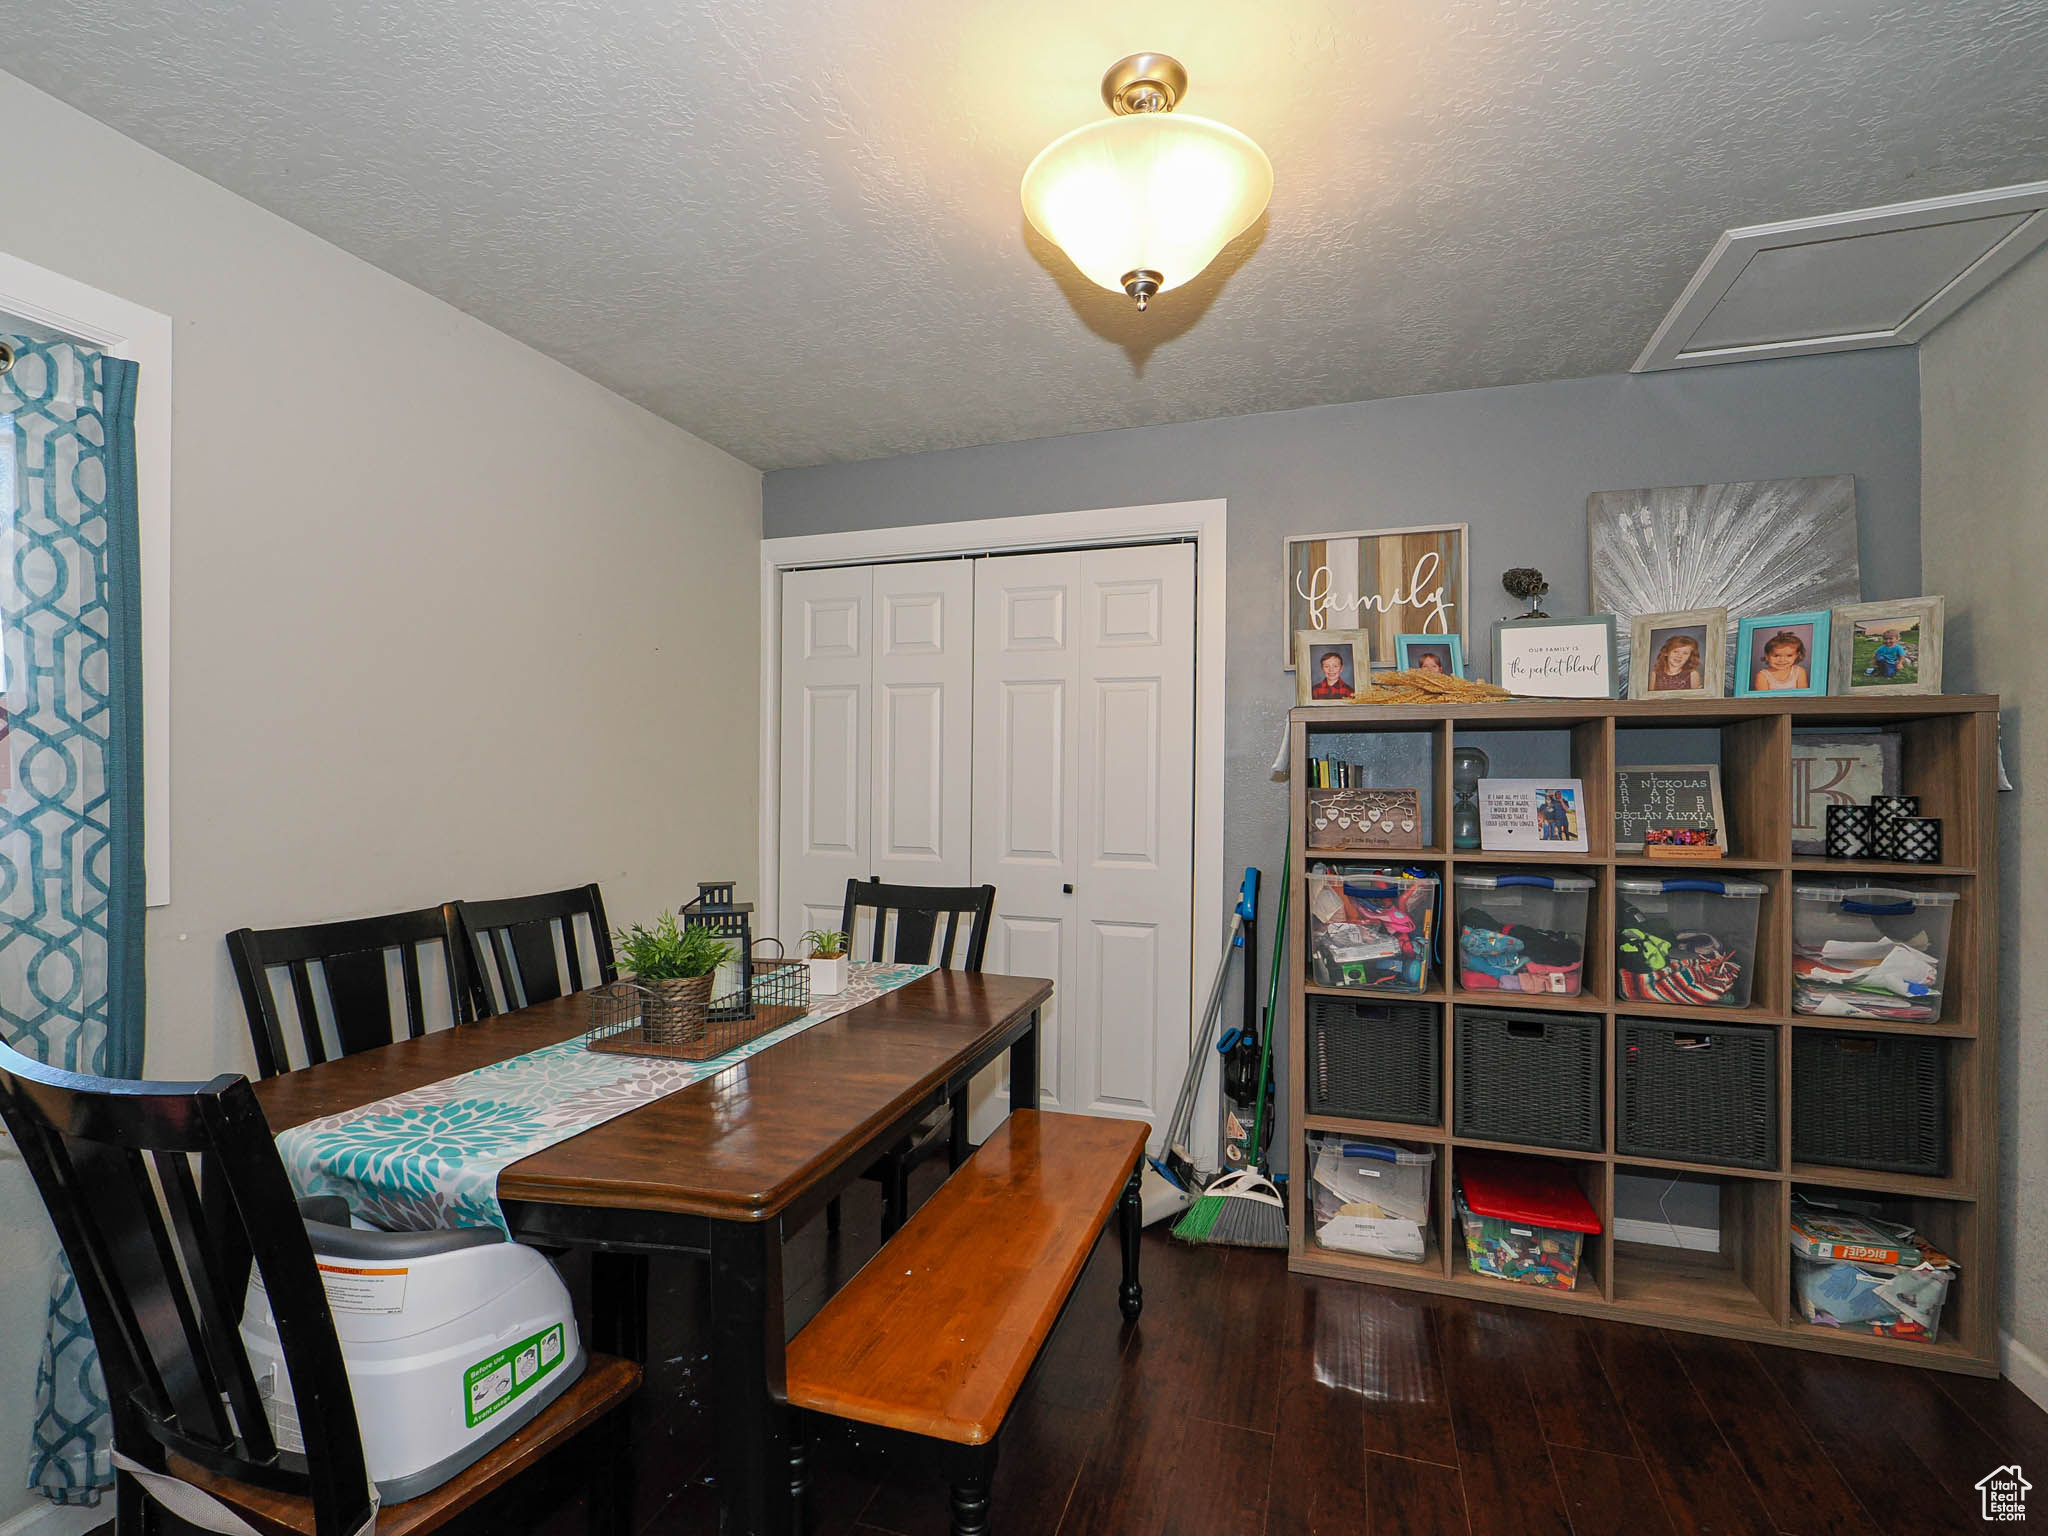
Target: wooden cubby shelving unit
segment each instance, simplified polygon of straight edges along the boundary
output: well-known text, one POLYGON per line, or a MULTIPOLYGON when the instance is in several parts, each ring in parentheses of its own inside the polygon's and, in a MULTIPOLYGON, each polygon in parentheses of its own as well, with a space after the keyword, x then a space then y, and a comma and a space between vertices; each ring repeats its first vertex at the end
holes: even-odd
POLYGON ((1290 1267, 1295 1271, 1985 1375, 1996 1375, 1997 1149, 1996 788, 1997 698, 1939 694, 1933 697, 1754 699, 1702 701, 1507 701, 1475 705, 1301 707, 1290 713, 1290 812, 1298 850, 1307 826, 1306 764, 1312 755, 1344 755, 1334 737, 1385 732, 1429 734, 1435 785, 1424 789, 1430 846, 1412 851, 1297 856, 1288 922, 1289 1027, 1290 1267), (1304 869, 1313 862, 1419 865, 1443 879, 1440 954, 1455 956, 1455 872, 1461 867, 1540 863, 1593 875, 1582 995, 1570 998, 1459 990, 1454 965, 1437 967, 1425 994, 1320 989, 1307 980, 1304 869), (1615 1018, 1619 1015, 1772 1026, 1778 1035, 1778 1166, 1768 1171, 1615 1155, 1615 1018), (1957 892, 1940 1020, 1926 1025, 1803 1016, 1792 1013, 1792 884, 1843 874, 1873 880, 1906 879, 1957 892), (1947 1040, 1949 1169, 1941 1179, 1797 1164, 1792 1159, 1790 1095, 1793 1032, 1804 1029, 1918 1034, 1947 1040), (1452 1016, 1459 1005, 1567 1009, 1603 1020, 1603 1152, 1573 1153, 1471 1140, 1452 1135, 1452 1016), (1897 1205, 1960 1265, 1935 1342, 1899 1341, 1811 1326, 1793 1309, 1787 1223, 1795 1186, 1871 1192, 1897 1205), (1615 878, 1639 872, 1673 877, 1721 873, 1764 883, 1751 1006, 1741 1009, 1657 1005, 1621 1000, 1614 981, 1615 878), (1792 853, 1790 747, 1793 729, 1878 726, 1900 732, 1903 788, 1945 824, 1942 865, 1842 864, 1792 853), (1473 1274, 1450 1205, 1454 1160, 1464 1147, 1563 1159, 1575 1167, 1602 1220, 1603 1234, 1586 1239, 1577 1289, 1561 1293, 1473 1274), (1442 1110, 1437 1125, 1376 1122, 1307 1112, 1305 1000, 1318 992, 1353 999, 1431 1002, 1441 1014, 1442 1110), (1514 855, 1452 849, 1451 750, 1460 733, 1557 732, 1585 789, 1590 849, 1586 854, 1514 855), (1307 1131, 1330 1131, 1428 1145, 1436 1150, 1433 1230, 1420 1265, 1322 1247, 1315 1241, 1308 1212, 1307 1131), (1717 730, 1731 856, 1714 864, 1660 863, 1613 851, 1611 801, 1618 731, 1717 730), (1703 1174, 1720 1181, 1722 1251, 1709 1255, 1616 1241, 1611 1237, 1615 1173, 1703 1174))

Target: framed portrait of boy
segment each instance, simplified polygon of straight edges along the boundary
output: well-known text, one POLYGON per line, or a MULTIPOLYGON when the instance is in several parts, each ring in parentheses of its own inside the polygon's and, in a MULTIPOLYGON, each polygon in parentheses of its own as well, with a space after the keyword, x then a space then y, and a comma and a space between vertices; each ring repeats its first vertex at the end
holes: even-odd
POLYGON ((1829 689, 1830 615, 1828 609, 1741 618, 1738 632, 1736 665, 1737 697, 1759 697, 1767 695, 1825 696, 1829 689))
POLYGON ((1725 697, 1725 663, 1728 620, 1726 607, 1639 615, 1631 620, 1630 696, 1639 699, 1676 698, 1713 699, 1725 697))
POLYGON ((1944 598, 1937 596, 1848 605, 1832 609, 1831 638, 1832 693, 1843 696, 1932 694, 1941 692, 1942 646, 1945 612, 1944 598))
POLYGON ((1322 630, 1302 629, 1295 633, 1297 703, 1301 705, 1348 704, 1370 688, 1371 649, 1368 630, 1322 630))
POLYGON ((1617 697, 1615 670, 1617 622, 1613 615, 1593 615, 1585 617, 1496 620, 1493 627, 1495 682, 1517 697, 1562 699, 1601 699, 1617 697))
POLYGON ((1464 662, 1461 637, 1457 634, 1424 634, 1398 634, 1395 639, 1396 665, 1401 670, 1432 672, 1445 676, 1463 678, 1464 662))

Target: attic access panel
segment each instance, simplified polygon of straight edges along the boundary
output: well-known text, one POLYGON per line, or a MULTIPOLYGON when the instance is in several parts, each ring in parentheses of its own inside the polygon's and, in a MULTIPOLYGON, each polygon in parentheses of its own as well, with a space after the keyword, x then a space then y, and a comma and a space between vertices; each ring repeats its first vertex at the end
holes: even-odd
POLYGON ((1814 218, 1728 230, 1720 239, 1635 364, 1635 372, 1914 343, 2048 239, 2048 181, 1814 218))

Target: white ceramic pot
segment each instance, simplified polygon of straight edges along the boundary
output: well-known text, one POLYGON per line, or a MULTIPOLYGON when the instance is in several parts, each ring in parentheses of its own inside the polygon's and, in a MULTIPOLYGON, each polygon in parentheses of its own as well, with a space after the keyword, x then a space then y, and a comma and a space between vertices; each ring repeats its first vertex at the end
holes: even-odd
POLYGON ((808 985, 812 996, 834 996, 844 991, 848 980, 848 959, 844 954, 830 959, 808 957, 805 962, 808 970, 808 985))

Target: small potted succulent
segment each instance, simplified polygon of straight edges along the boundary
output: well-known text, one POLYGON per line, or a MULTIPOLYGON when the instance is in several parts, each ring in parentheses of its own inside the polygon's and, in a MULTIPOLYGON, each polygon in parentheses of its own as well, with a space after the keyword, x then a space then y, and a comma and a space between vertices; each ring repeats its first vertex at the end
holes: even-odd
POLYGON ((844 991, 848 981, 847 934, 837 931, 811 930, 800 936, 808 951, 806 961, 810 993, 817 996, 834 996, 844 991))
POLYGON ((673 912, 662 912, 652 927, 636 924, 614 934, 619 963, 635 982, 652 994, 645 1026, 650 1039, 673 1035, 678 1039, 702 1033, 706 1006, 711 1000, 716 970, 735 953, 734 946, 709 927, 680 925, 673 912))

